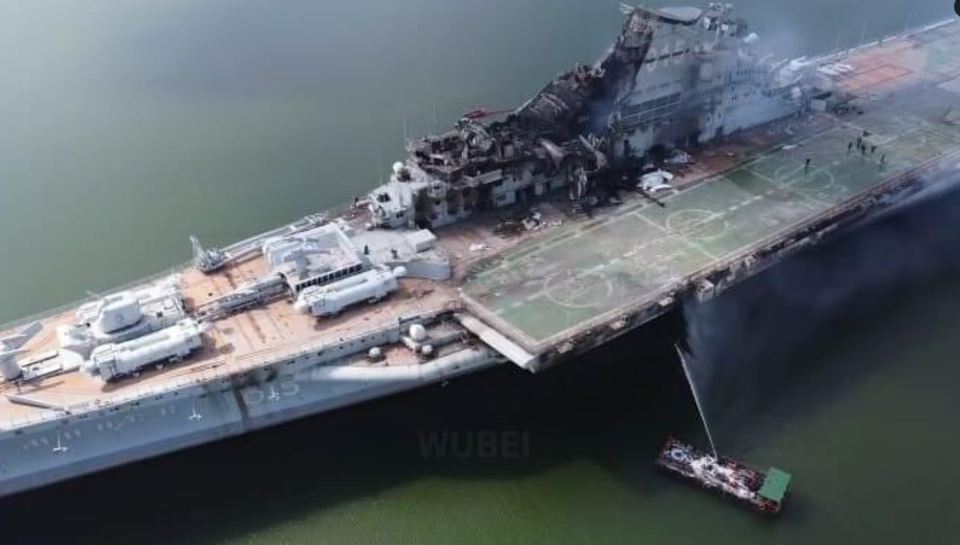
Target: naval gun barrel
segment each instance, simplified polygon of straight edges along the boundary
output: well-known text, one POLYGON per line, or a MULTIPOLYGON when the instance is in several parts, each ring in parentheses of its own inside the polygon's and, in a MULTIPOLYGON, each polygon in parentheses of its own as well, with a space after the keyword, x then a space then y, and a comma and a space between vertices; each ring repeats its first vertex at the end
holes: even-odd
POLYGON ((254 306, 257 306, 282 295, 285 291, 286 285, 283 278, 278 273, 264 276, 240 286, 225 295, 213 300, 198 308, 196 313, 198 318, 206 320, 214 320, 219 319, 254 306))

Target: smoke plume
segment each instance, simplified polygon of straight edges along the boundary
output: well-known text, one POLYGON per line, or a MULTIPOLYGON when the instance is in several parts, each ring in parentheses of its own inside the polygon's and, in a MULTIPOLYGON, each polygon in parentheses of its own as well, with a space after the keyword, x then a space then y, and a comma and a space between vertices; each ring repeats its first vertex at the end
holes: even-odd
POLYGON ((823 245, 796 255, 706 303, 687 303, 684 308, 689 346, 692 353, 691 372, 709 413, 719 420, 749 393, 762 392, 764 381, 775 380, 785 373, 781 363, 808 344, 817 343, 838 319, 867 311, 882 298, 960 273, 960 168, 959 164, 953 172, 869 218, 823 245))

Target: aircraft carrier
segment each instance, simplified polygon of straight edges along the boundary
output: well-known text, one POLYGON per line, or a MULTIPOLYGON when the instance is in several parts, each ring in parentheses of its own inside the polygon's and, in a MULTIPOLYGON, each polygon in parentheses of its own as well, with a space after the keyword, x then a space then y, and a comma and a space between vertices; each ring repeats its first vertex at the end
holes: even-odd
POLYGON ((762 40, 724 3, 700 8, 625 8, 624 30, 600 60, 560 75, 530 100, 511 112, 470 111, 447 133, 408 142, 410 157, 394 165, 391 180, 339 212, 319 213, 224 248, 206 248, 194 237, 192 261, 158 275, 0 328, 0 496, 429 384, 508 362, 536 372, 642 325, 687 299, 704 300, 946 172, 960 168, 960 23, 947 21, 822 57, 775 61, 762 54, 762 40))

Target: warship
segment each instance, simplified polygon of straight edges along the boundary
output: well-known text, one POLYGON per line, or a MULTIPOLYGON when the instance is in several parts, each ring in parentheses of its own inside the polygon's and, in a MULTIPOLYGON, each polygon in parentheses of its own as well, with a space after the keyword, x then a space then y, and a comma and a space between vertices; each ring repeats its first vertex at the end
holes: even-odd
POLYGON ((623 31, 597 63, 576 66, 554 79, 532 98, 510 112, 470 111, 449 132, 408 142, 409 156, 394 165, 389 181, 337 212, 322 212, 222 248, 211 248, 192 237, 193 260, 169 271, 0 328, 0 496, 454 378, 508 362, 534 373, 609 341, 690 300, 704 300, 889 203, 898 196, 960 166, 960 24, 949 20, 823 56, 777 61, 762 53, 761 40, 727 3, 701 7, 651 8, 625 6, 623 31))

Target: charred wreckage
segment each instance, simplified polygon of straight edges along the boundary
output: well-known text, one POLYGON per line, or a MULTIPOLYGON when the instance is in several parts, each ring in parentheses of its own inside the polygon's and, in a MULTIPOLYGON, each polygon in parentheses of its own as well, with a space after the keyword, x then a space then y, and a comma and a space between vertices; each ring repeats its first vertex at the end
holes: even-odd
POLYGON ((682 150, 743 129, 795 115, 809 108, 814 70, 801 61, 774 63, 754 52, 758 38, 727 4, 712 3, 706 9, 622 7, 628 16, 619 37, 603 57, 592 66, 579 65, 547 84, 539 93, 503 119, 485 124, 484 119, 496 113, 482 108, 466 113, 449 132, 408 142, 409 159, 394 164, 390 181, 373 190, 366 201, 374 227, 436 227, 462 220, 475 212, 531 203, 551 191, 566 188, 575 206, 587 212, 623 187, 637 187, 643 194, 670 181, 667 172, 652 183, 636 185, 642 174, 671 154, 687 157, 682 150))

